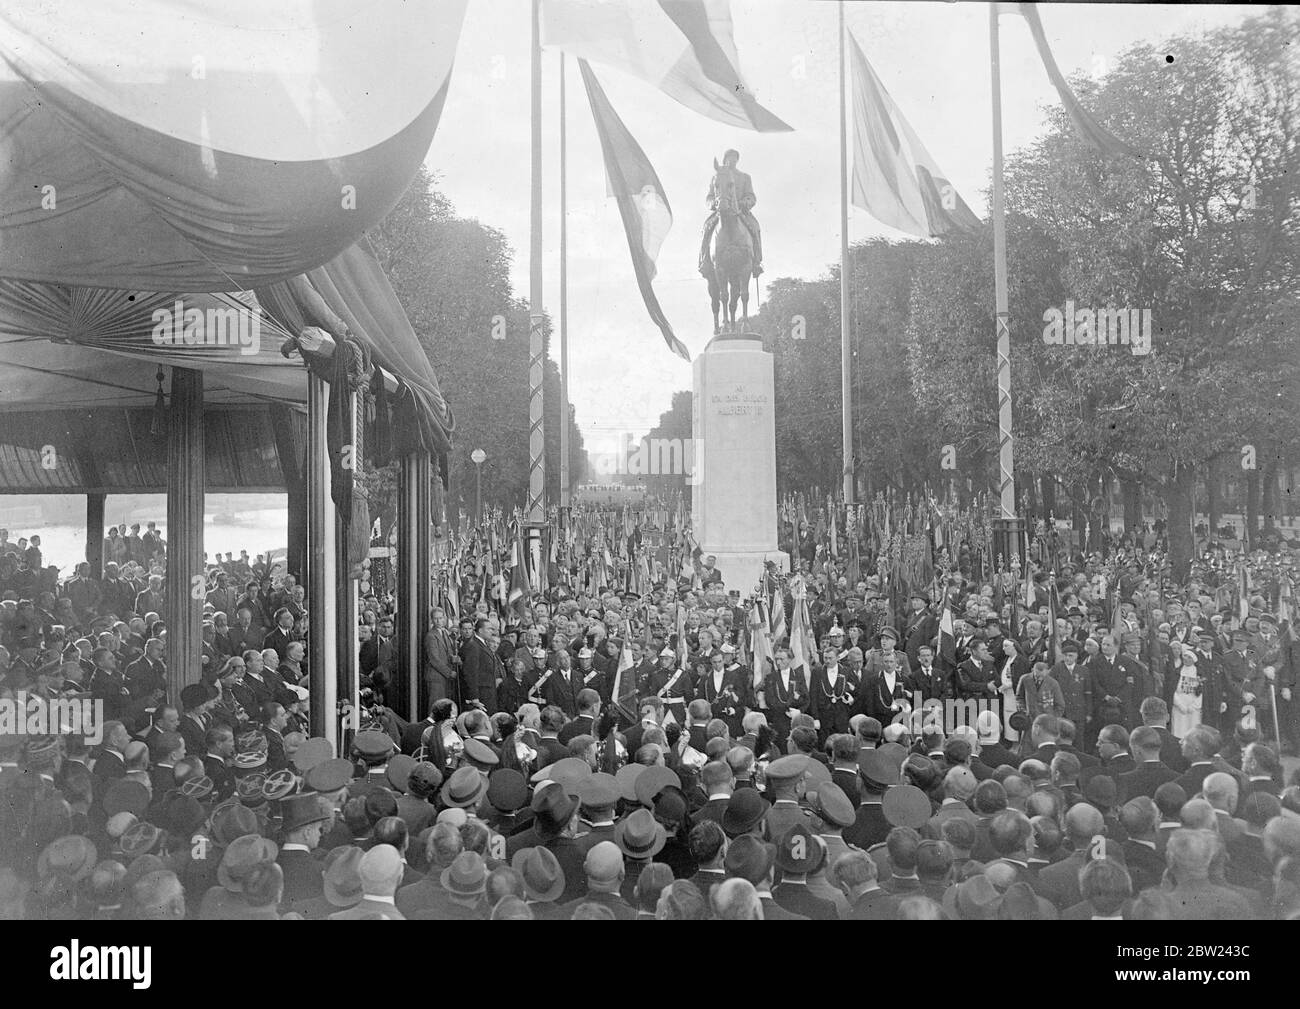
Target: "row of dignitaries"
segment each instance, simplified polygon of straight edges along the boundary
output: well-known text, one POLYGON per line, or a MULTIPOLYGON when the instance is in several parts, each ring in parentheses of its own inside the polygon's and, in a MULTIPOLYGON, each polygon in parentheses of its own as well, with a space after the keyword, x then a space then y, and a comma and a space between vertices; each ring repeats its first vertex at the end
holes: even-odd
POLYGON ((1142 702, 1143 726, 1105 725, 1097 757, 1074 746, 1075 726, 1047 712, 1034 718, 1028 755, 1014 756, 992 711, 971 726, 929 727, 919 735, 859 712, 822 743, 810 713, 791 709, 783 745, 761 711, 747 711, 737 736, 702 697, 691 699, 678 724, 658 692, 641 698, 637 724, 624 728, 593 688, 582 689, 575 714, 525 701, 514 715, 436 700, 426 721, 395 726, 365 725, 342 758, 326 740, 282 733, 274 759, 266 732, 213 727, 193 752, 179 732, 164 728, 141 750, 119 722, 107 725, 103 745, 92 749, 59 736, 0 736, 0 915, 11 919, 216 920, 273 919, 763 919, 1291 919, 1300 916, 1300 787, 1284 781, 1277 753, 1257 741, 1236 750, 1205 724, 1172 742, 1161 697, 1142 702))

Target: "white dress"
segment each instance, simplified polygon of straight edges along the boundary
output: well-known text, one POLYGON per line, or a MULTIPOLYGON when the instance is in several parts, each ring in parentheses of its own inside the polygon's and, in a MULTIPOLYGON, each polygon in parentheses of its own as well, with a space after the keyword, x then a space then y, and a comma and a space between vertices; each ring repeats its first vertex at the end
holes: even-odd
POLYGON ((1181 668, 1179 684, 1173 696, 1173 707, 1170 731, 1180 741, 1194 728, 1201 724, 1202 718, 1203 695, 1196 693, 1199 679, 1195 666, 1181 668))

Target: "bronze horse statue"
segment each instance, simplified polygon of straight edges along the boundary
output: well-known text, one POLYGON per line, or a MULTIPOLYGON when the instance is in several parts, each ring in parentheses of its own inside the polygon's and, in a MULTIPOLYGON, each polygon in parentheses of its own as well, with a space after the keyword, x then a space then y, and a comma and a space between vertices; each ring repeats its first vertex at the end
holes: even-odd
POLYGON ((749 285, 754 263, 753 241, 749 232, 742 222, 734 170, 721 165, 714 159, 714 192, 716 196, 719 221, 714 238, 714 250, 708 261, 709 270, 706 275, 714 319, 714 335, 721 333, 719 314, 721 308, 725 319, 734 330, 738 302, 742 307, 742 321, 748 322, 749 285))

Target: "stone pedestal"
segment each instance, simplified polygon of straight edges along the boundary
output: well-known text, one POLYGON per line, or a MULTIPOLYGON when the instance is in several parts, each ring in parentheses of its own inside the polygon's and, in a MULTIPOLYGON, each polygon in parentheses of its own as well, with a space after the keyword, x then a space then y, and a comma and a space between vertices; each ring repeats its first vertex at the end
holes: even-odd
POLYGON ((789 555, 777 549, 777 517, 773 358, 754 334, 725 334, 715 338, 693 362, 693 417, 694 463, 692 475, 692 531, 704 554, 714 554, 728 589, 738 590, 743 598, 753 592, 762 575, 765 561, 773 560, 783 572, 789 568, 789 555))

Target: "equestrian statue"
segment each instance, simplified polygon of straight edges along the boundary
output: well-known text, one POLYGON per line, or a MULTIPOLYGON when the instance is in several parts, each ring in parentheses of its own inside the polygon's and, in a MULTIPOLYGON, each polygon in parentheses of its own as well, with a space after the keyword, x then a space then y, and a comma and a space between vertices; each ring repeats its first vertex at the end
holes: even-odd
POLYGON ((714 317, 714 335, 721 333, 719 311, 734 330, 738 301, 742 307, 742 321, 748 322, 749 281, 762 273, 761 228, 751 212, 756 200, 750 176, 736 168, 740 154, 734 149, 725 152, 722 165, 713 160, 714 174, 707 197, 711 211, 705 223, 698 268, 707 281, 714 317), (716 230, 712 252, 709 246, 716 230))

